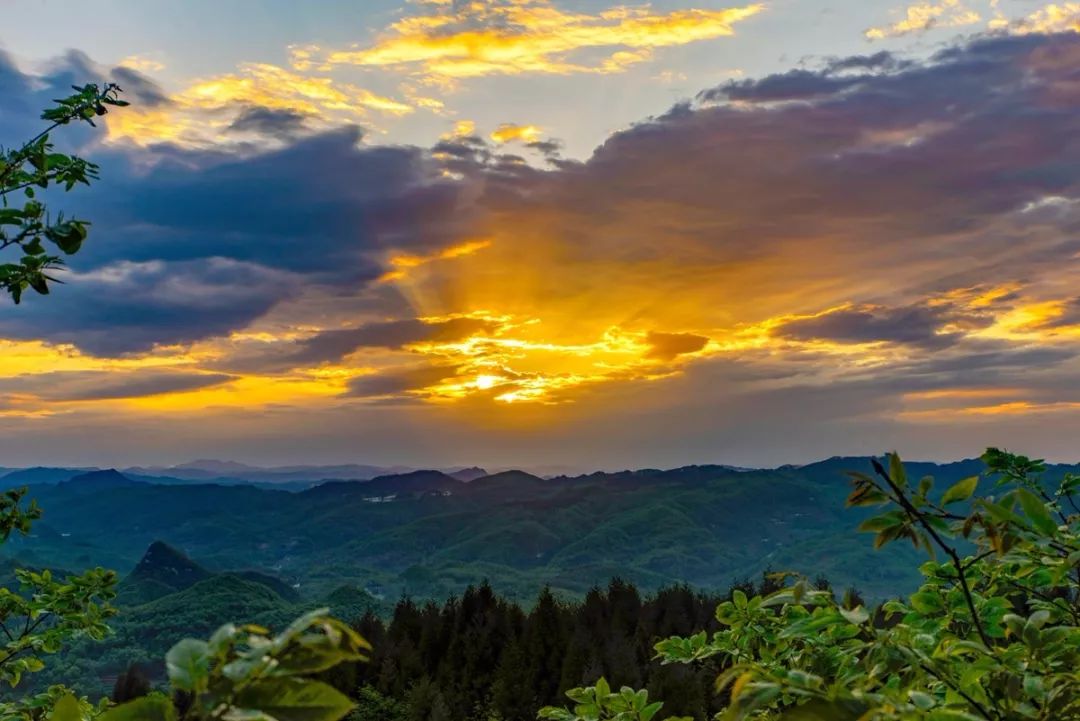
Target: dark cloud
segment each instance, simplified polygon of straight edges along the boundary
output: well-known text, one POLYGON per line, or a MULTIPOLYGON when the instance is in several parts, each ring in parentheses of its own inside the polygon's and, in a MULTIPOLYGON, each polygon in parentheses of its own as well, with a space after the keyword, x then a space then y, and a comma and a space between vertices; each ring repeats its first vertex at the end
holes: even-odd
POLYGON ((124 95, 124 99, 141 107, 152 108, 170 104, 171 102, 166 92, 154 81, 138 71, 124 66, 119 66, 112 69, 110 73, 110 80, 119 85, 124 95))
POLYGON ((646 337, 646 341, 650 344, 651 348, 649 355, 657 358, 670 359, 682 354, 693 353, 702 350, 709 341, 707 337, 686 333, 670 333, 650 331, 646 337))
POLYGON ((1080 354, 1080 349, 1047 347, 1016 347, 999 343, 968 343, 960 353, 926 358, 901 366, 898 374, 904 377, 937 377, 941 386, 962 386, 969 383, 994 383, 1007 382, 1011 379, 1018 380, 1017 372, 1051 369, 1074 359, 1080 354))
POLYGON ((95 388, 71 395, 67 400, 81 401, 141 397, 195 390, 217 386, 232 380, 233 376, 211 373, 160 373, 144 378, 118 379, 113 378, 103 382, 95 388))
POLYGON ((558 159, 563 149, 563 142, 556 140, 539 140, 526 143, 527 147, 540 153, 550 160, 558 159))
POLYGON ((227 333, 234 328, 243 327, 298 289, 296 277, 256 265, 219 258, 197 261, 128 263, 122 262, 68 278, 52 298, 28 297, 21 306, 0 306, 0 335, 10 338, 46 338, 54 342, 72 344, 97 355, 115 355, 145 351, 160 343, 187 343, 227 333))
POLYGON ((474 160, 488 158, 491 154, 489 144, 481 137, 474 135, 464 135, 441 140, 432 147, 432 152, 451 156, 460 159, 474 160))
POLYGON ((761 78, 729 82, 722 86, 704 91, 699 94, 699 99, 708 102, 727 100, 756 102, 801 101, 819 100, 854 88, 873 79, 875 75, 912 68, 915 64, 911 61, 902 60, 886 50, 870 55, 858 55, 827 59, 819 69, 795 69, 761 78))
MULTIPOLYGON (((472 225, 478 210, 469 203, 470 182, 443 179, 439 164, 423 149, 407 147, 363 147, 358 127, 297 138, 275 151, 205 151, 160 144, 149 150, 114 146, 85 149, 102 167, 102 180, 90 189, 59 198, 57 208, 94 222, 91 239, 71 263, 77 274, 66 286, 57 286, 49 304, 26 303, 17 314, 0 308, 0 332, 12 337, 41 337, 105 354, 143 350, 157 344, 185 343, 241 328, 293 295, 299 287, 323 285, 344 292, 357 291, 386 271, 380 261, 387 250, 423 253, 455 243, 472 225), (126 263, 123 282, 102 281, 120 263, 126 263)), ((107 79, 82 53, 70 53, 33 81, 0 55, 0 86, 11 91, 0 111, 0 141, 11 144, 40 128, 39 111, 74 83, 107 79)), ((297 118, 254 107, 240 117, 238 128, 285 134, 297 118)), ((162 102, 152 81, 127 68, 112 71, 138 106, 162 102)), ((80 146, 101 137, 101 131, 71 126, 58 135, 62 145, 80 146)))
POLYGON ((797 69, 781 74, 775 74, 759 80, 734 81, 717 88, 704 91, 698 95, 699 99, 708 102, 727 100, 763 102, 797 100, 808 100, 832 95, 852 87, 860 82, 859 77, 835 77, 815 71, 797 69))
POLYGON ((915 63, 897 58, 893 53, 886 51, 880 51, 870 55, 859 55, 837 58, 830 58, 825 64, 824 71, 828 73, 838 73, 848 71, 863 71, 868 70, 891 71, 909 67, 915 63))
POLYGON ((114 371, 89 371, 53 372, 0 379, 0 394, 30 394, 49 401, 87 401, 145 397, 161 394, 195 390, 211 387, 230 381, 233 377, 225 374, 141 369, 118 373, 114 371))
POLYGON ((944 348, 957 342, 964 336, 960 332, 943 332, 942 328, 956 320, 954 313, 947 306, 930 306, 922 305, 898 308, 871 307, 842 309, 807 318, 793 320, 778 326, 774 332, 778 335, 797 340, 826 340, 850 343, 887 342, 920 346, 926 348, 944 348))
POLYGON ((126 232, 115 244, 97 244, 94 249, 114 255, 176 259, 222 256, 305 273, 321 281, 353 284, 377 277, 382 271, 368 256, 383 247, 434 248, 452 238, 459 225, 448 214, 458 201, 459 185, 439 181, 421 149, 397 147, 361 148, 359 129, 350 128, 298 140, 283 149, 246 158, 184 166, 165 162, 138 181, 117 186, 110 196, 124 199, 123 207, 114 207, 124 229, 144 236, 136 239, 126 232), (153 234, 142 233, 148 223, 156 228, 153 234))
POLYGON ((392 396, 422 389, 456 376, 460 369, 453 366, 423 365, 400 369, 392 369, 352 379, 349 383, 346 395, 361 398, 392 396))
POLYGON ((339 360, 360 348, 374 348, 399 349, 405 345, 423 342, 450 342, 459 341, 481 332, 491 333, 498 325, 491 321, 466 317, 434 322, 413 319, 373 323, 351 329, 325 331, 303 341, 299 350, 287 360, 298 365, 311 365, 339 360))
POLYGON ((838 79, 824 69, 740 84, 743 97, 784 95, 769 90, 794 78, 812 101, 774 106, 712 105, 647 122, 611 137, 584 165, 543 179, 542 208, 521 202, 522 225, 543 224, 547 236, 565 238, 570 259, 604 251, 617 258, 661 248, 667 257, 691 265, 705 258, 716 270, 714 282, 731 282, 763 312, 772 298, 789 298, 791 287, 832 285, 828 301, 820 292, 802 294, 820 309, 823 302, 859 301, 889 285, 902 295, 919 285, 923 291, 1029 277, 1058 265, 1080 249, 1080 238, 1048 223, 1033 227, 1020 209, 1049 195, 1079 196, 1080 114, 1060 100, 1075 85, 1075 67, 1049 63, 1044 56, 1069 57, 1080 51, 1080 35, 988 38, 897 72, 838 79), (844 92, 819 94, 831 86, 844 92))
MULTIPOLYGON (((25 96, 30 92, 30 81, 17 67, 12 57, 0 48, 0 90, 6 98, 16 101, 22 100, 25 105, 25 96)), ((8 112, 14 115, 17 108, 11 108, 6 101, 0 108, 0 113, 8 112)))
POLYGON ((306 116, 302 113, 288 109, 277 109, 258 106, 244 108, 227 129, 233 132, 253 133, 280 139, 288 139, 296 136, 305 130, 306 116))

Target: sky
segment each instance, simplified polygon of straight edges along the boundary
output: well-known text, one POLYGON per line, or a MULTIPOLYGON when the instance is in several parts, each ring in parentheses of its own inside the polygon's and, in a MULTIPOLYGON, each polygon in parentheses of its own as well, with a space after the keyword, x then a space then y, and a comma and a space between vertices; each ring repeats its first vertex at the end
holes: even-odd
POLYGON ((100 128, 66 128, 57 142, 101 165, 99 183, 50 199, 53 207, 92 221, 91 237, 51 295, 0 307, 0 465, 173 463, 210 456, 260 464, 361 462, 421 466, 480 465, 590 469, 718 463, 767 466, 896 449, 906 458, 969 458, 991 444, 1056 460, 1080 460, 1080 39, 1080 3, 1027 0, 765 0, 670 0, 624 5, 588 0, 255 1, 6 0, 0 32, 0 142, 9 147, 37 132, 39 111, 73 83, 118 81, 132 105, 108 115, 100 128))

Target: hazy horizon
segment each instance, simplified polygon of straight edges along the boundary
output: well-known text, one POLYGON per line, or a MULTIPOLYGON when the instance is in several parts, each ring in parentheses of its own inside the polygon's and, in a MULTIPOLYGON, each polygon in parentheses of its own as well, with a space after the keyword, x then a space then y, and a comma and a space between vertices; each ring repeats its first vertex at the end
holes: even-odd
MULTIPOLYGON (((425 464, 393 463, 372 463, 361 460, 330 463, 311 462, 270 465, 219 458, 199 458, 172 463, 56 463, 44 462, 25 465, 0 465, 2 469, 21 470, 37 468, 59 468, 90 471, 116 470, 122 473, 138 470, 149 474, 166 476, 169 470, 189 470, 213 473, 212 464, 237 465, 233 471, 221 470, 221 478, 242 477, 245 471, 279 472, 290 471, 299 474, 309 470, 329 469, 352 466, 381 470, 378 475, 391 475, 421 471, 435 471, 451 473, 463 470, 479 469, 490 475, 512 471, 520 471, 546 477, 561 475, 585 475, 598 472, 605 473, 644 470, 659 470, 663 471, 696 466, 715 466, 747 471, 809 466, 840 458, 884 458, 889 451, 828 455, 802 461, 755 465, 739 465, 718 460, 689 462, 673 465, 573 466, 556 464, 540 465, 509 465, 474 463, 425 464)), ((931 463, 941 465, 979 460, 979 453, 967 456, 950 458, 903 458, 906 463, 931 463)), ((1080 465, 1080 459, 1059 459, 1047 458, 1046 463, 1062 465, 1080 465)), ((329 475, 325 479, 334 480, 329 475)))

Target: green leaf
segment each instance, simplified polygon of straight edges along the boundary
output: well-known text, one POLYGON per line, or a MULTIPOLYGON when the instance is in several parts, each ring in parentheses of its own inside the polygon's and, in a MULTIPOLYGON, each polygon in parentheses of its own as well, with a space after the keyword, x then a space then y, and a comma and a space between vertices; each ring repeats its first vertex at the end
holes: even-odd
POLYGON ((176 689, 194 692, 200 692, 205 688, 209 673, 210 656, 208 644, 204 641, 193 639, 184 639, 173 646, 166 655, 166 666, 170 681, 176 689))
POLYGON ((942 506, 957 502, 964 501, 970 498, 975 491, 979 480, 978 476, 972 476, 959 481, 946 490, 942 497, 940 502, 942 506))
POLYGON ((1026 527, 1027 525, 1022 518, 1010 509, 999 503, 995 503, 984 499, 979 499, 977 502, 987 511, 995 521, 1012 523, 1021 527, 1026 527))
POLYGON ((927 591, 922 591, 912 595, 910 598, 911 607, 920 613, 926 615, 944 610, 944 603, 938 594, 927 591))
POLYGON ((654 702, 641 710, 639 715, 640 721, 650 721, 663 706, 663 702, 654 702))
POLYGON ((576 718, 572 712, 562 708, 550 706, 541 708, 538 712, 538 717, 544 719, 550 719, 553 721, 572 721, 576 718))
POLYGON ((1035 528, 1046 535, 1054 535, 1057 531, 1057 525, 1044 501, 1040 499, 1025 488, 1018 488, 1016 492, 1021 506, 1035 528))
POLYGON ((889 474, 895 484, 901 488, 907 488, 907 476, 902 462, 897 452, 889 453, 889 474))
POLYGON ((238 694, 234 705, 240 710, 260 711, 278 721, 337 721, 345 716, 353 707, 353 703, 345 696, 332 687, 322 682, 295 678, 281 678, 259 681, 238 694))
POLYGON ((859 525, 857 530, 861 532, 878 532, 902 524, 905 518, 902 512, 898 511, 893 511, 865 520, 859 525))
POLYGON ((861 606, 856 607, 856 608, 849 610, 841 608, 839 610, 842 616, 850 623, 856 625, 860 625, 868 620, 870 616, 867 610, 861 606))
POLYGON ((160 694, 156 694, 136 699, 127 703, 109 709, 95 719, 95 721, 173 721, 177 718, 176 711, 170 699, 160 694))
POLYGON ((865 703, 853 700, 839 700, 829 701, 818 699, 813 699, 805 704, 791 708, 777 717, 778 721, 858 721, 869 708, 865 703))
POLYGON ((70 255, 78 252, 87 236, 86 224, 77 221, 72 222, 65 222, 46 229, 45 234, 48 239, 55 244, 65 253, 70 255))
POLYGON ((61 697, 54 706, 51 714, 49 717, 50 721, 82 721, 82 715, 79 702, 72 694, 68 693, 61 697))

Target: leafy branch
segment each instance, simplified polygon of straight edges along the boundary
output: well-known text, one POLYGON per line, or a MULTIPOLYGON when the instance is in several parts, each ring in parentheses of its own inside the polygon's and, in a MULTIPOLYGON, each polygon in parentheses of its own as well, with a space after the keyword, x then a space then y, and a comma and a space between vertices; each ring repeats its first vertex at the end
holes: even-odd
POLYGON ((43 111, 41 118, 49 124, 34 137, 12 150, 0 150, 0 252, 16 246, 24 253, 18 262, 0 264, 0 289, 7 291, 15 303, 19 303, 25 290, 29 288, 40 294, 49 294, 49 283, 61 282, 50 273, 64 266, 63 257, 47 252, 44 241, 54 245, 65 255, 77 254, 88 235, 89 222, 57 214, 56 219, 51 218, 44 203, 36 199, 37 193, 56 186, 70 192, 76 185, 89 185, 98 178, 99 166, 79 157, 56 152, 50 136, 59 127, 75 123, 84 123, 95 127, 94 119, 108 113, 110 108, 128 106, 127 102, 118 98, 121 90, 116 84, 110 83, 100 87, 96 83, 73 87, 75 94, 55 100, 56 105, 43 111), (21 204, 12 201, 15 195, 24 196, 21 204))

